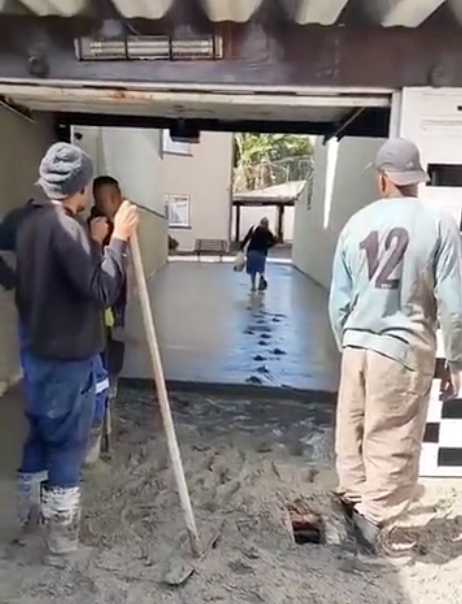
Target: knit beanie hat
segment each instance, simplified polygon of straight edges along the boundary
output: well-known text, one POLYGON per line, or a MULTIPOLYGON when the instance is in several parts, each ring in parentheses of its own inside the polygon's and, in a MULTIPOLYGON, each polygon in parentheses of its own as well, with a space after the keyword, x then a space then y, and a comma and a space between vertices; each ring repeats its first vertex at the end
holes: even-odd
POLYGON ((85 188, 92 180, 94 171, 92 160, 88 154, 76 145, 63 142, 52 144, 42 159, 39 169, 39 173, 40 177, 38 183, 41 187, 48 198, 54 200, 62 200, 72 196, 85 188))

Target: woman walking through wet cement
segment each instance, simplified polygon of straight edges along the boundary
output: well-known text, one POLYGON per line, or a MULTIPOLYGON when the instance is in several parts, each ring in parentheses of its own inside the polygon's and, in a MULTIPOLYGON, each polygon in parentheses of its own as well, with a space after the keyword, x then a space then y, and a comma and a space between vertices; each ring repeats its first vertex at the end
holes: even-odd
POLYGON ((276 239, 269 227, 269 220, 265 217, 260 220, 259 226, 251 228, 242 242, 240 248, 241 251, 246 251, 246 271, 251 280, 251 292, 257 291, 257 277, 259 277, 258 290, 262 291, 266 290, 268 284, 265 278, 265 272, 268 250, 276 244, 276 239))

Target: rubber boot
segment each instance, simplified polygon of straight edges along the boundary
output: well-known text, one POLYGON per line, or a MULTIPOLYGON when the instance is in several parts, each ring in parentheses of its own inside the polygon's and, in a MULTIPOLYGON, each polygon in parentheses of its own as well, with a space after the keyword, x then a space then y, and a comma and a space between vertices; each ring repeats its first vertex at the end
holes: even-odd
POLYGON ((259 281, 258 290, 261 292, 266 290, 268 286, 268 284, 264 276, 262 275, 261 274, 259 281))
POLYGON ((27 536, 38 529, 40 521, 41 494, 44 483, 48 480, 48 472, 45 471, 37 473, 19 473, 17 487, 18 509, 18 517, 20 528, 19 536, 13 541, 20 545, 26 545, 27 536))
POLYGON ((65 488, 54 487, 42 489, 41 515, 47 551, 46 563, 58 566, 72 559, 73 555, 78 551, 81 513, 81 487, 65 488))

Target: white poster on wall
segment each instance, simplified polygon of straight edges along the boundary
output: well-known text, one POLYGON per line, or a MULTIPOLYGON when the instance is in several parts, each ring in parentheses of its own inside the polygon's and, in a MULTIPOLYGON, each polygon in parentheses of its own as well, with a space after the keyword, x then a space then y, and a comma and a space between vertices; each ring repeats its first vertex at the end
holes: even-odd
POLYGON ((168 222, 168 226, 172 228, 191 228, 190 219, 190 199, 189 195, 181 194, 167 194, 164 199, 165 201, 166 215, 168 222))

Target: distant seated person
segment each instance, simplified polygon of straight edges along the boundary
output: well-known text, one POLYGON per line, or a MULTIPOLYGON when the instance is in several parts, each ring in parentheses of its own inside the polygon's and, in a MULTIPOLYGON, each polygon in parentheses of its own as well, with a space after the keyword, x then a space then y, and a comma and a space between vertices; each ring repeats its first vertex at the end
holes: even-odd
POLYGON ((259 276, 258 289, 260 291, 266 290, 268 284, 265 275, 266 261, 269 249, 276 244, 276 239, 269 227, 269 220, 264 216, 257 227, 252 227, 247 234, 241 244, 240 249, 246 253, 246 273, 250 276, 252 293, 257 290, 257 276, 259 276))

